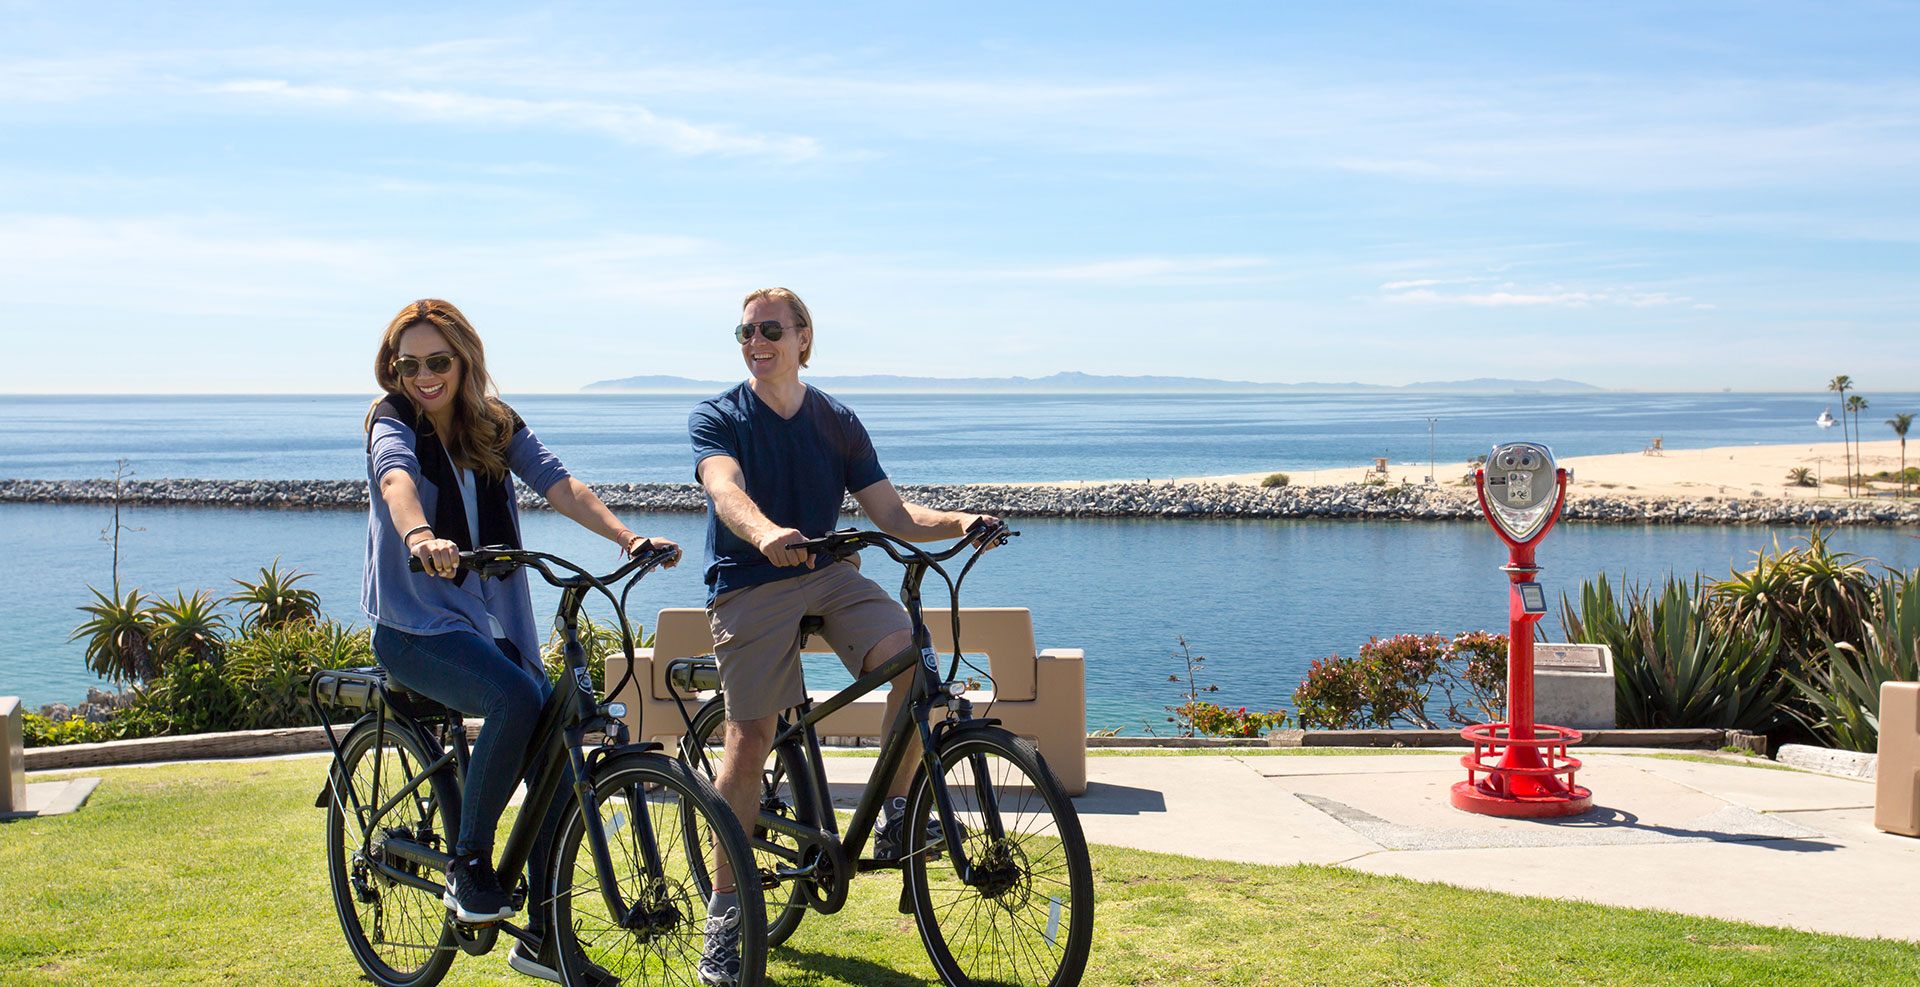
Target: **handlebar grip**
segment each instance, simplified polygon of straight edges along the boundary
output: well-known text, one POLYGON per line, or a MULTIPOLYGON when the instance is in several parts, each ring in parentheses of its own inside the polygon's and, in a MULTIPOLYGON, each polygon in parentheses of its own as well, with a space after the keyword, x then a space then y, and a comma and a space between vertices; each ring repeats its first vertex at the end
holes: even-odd
POLYGON ((407 561, 408 571, 417 573, 425 571, 421 561, 418 556, 409 555, 407 561))

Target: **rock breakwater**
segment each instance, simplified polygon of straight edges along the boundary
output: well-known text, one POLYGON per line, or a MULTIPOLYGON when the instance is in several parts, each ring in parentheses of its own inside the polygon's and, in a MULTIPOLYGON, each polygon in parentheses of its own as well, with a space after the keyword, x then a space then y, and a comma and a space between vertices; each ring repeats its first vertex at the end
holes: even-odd
MULTIPOLYGON (((907 498, 934 508, 994 513, 1012 517, 1107 518, 1312 518, 1366 520, 1466 520, 1480 516, 1471 491, 1457 487, 1347 485, 1268 488, 1241 485, 1117 483, 1067 487, 1042 485, 926 485, 901 487, 907 498)), ((1920 501, 1701 497, 1696 499, 1574 495, 1567 508, 1565 520, 1644 524, 1774 525, 1920 525, 1920 501)), ((122 503, 143 505, 299 509, 365 509, 368 497, 364 481, 156 479, 125 482, 118 493, 122 503)), ((602 484, 594 489, 612 507, 625 511, 704 512, 705 498, 694 484, 602 484)), ((111 481, 0 479, 0 503, 112 503, 116 491, 111 481)), ((523 491, 522 507, 545 508, 542 499, 523 491)))

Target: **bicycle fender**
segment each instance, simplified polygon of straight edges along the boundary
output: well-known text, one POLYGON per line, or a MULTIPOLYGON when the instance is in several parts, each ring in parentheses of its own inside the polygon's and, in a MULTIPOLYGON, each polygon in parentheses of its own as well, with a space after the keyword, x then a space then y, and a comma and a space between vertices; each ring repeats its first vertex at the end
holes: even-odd
POLYGON ((957 734, 986 729, 1001 728, 1002 721, 997 718, 971 718, 964 720, 942 719, 932 727, 933 739, 937 744, 950 734, 957 734))

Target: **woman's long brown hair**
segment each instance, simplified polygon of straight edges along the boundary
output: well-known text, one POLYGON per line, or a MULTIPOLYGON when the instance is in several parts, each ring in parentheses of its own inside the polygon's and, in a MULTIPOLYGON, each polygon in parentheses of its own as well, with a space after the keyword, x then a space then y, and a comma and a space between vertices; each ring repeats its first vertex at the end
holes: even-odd
MULTIPOLYGON (((375 378, 383 393, 409 396, 394 367, 402 334, 417 324, 430 324, 440 332, 459 361, 461 373, 453 410, 452 428, 439 438, 456 465, 498 479, 506 474, 506 450, 512 438, 513 414, 499 399, 485 365, 484 348, 476 331, 466 317, 451 303, 437 299, 422 299, 403 308, 386 326, 374 363, 375 378)), ((364 424, 370 432, 381 397, 375 399, 364 424)))

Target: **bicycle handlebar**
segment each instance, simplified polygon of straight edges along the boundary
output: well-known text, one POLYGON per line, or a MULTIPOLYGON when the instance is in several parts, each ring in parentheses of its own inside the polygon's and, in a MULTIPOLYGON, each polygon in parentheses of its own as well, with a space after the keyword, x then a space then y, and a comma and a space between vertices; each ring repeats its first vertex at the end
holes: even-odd
POLYGON ((977 545, 983 550, 1004 545, 1020 533, 1009 529, 1004 520, 991 525, 975 524, 961 539, 943 551, 929 552, 910 542, 884 532, 850 528, 835 530, 821 537, 792 543, 790 547, 811 552, 816 555, 830 555, 837 559, 844 559, 866 547, 877 547, 901 565, 929 565, 948 560, 970 547, 977 545), (896 549, 896 545, 907 550, 908 556, 896 549))
MULTIPOLYGON (((638 571, 649 570, 679 556, 680 548, 664 549, 656 547, 649 541, 625 563, 605 576, 594 576, 574 563, 548 553, 502 547, 488 547, 459 553, 459 570, 477 572, 484 578, 501 578, 522 567, 534 569, 550 584, 563 589, 582 589, 618 581, 638 571), (554 563, 575 574, 563 577, 555 575, 547 563, 554 563)), ((424 572, 420 557, 410 555, 407 564, 410 572, 424 572)))

